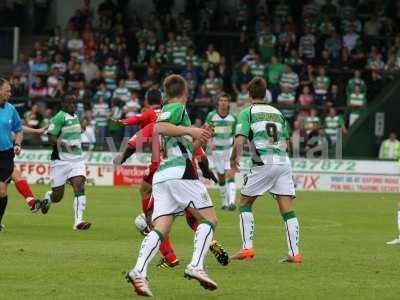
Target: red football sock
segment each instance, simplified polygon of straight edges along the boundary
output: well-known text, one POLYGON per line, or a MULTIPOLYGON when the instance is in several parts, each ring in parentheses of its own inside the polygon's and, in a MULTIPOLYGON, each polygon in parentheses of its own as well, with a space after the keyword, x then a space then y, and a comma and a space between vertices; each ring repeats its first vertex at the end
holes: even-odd
POLYGON ((160 245, 160 251, 166 260, 166 261, 171 263, 175 261, 177 258, 175 253, 172 247, 171 243, 169 239, 165 239, 160 245))
POLYGON ((32 191, 29 185, 26 180, 20 180, 16 182, 15 183, 16 188, 21 195, 25 198, 29 206, 31 206, 34 201, 34 196, 32 191))

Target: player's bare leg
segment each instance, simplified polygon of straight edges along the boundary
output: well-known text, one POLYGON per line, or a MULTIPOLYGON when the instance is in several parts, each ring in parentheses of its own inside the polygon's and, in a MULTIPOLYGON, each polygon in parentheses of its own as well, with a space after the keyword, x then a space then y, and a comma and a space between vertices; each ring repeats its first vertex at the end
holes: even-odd
POLYGON ((56 203, 61 201, 63 198, 65 189, 65 185, 60 185, 62 186, 54 187, 53 187, 51 191, 46 192, 41 208, 41 212, 44 214, 47 214, 48 210, 49 210, 52 203, 56 203))
POLYGON ((149 264, 156 254, 158 252, 159 248, 165 237, 169 235, 170 229, 172 225, 174 220, 174 216, 163 216, 156 219, 153 223, 154 228, 143 240, 140 249, 137 261, 135 266, 132 270, 127 273, 126 277, 127 281, 131 283, 135 291, 138 295, 145 296, 152 296, 152 293, 149 287, 147 277, 147 269, 149 264))
POLYGON ((86 197, 84 188, 86 179, 84 176, 78 176, 70 178, 70 182, 74 192, 74 202, 73 206, 74 210, 74 230, 86 230, 91 227, 91 223, 83 220, 83 214, 85 210, 86 206, 86 197))
POLYGON ((2 219, 4 215, 8 203, 7 190, 7 183, 0 181, 0 233, 2 230, 3 232, 5 227, 4 226, 2 223, 2 219))
POLYGON ((234 260, 239 260, 252 259, 255 255, 255 249, 253 244, 253 240, 255 228, 254 216, 252 212, 252 206, 254 202, 257 198, 256 196, 250 197, 252 196, 247 196, 242 194, 240 197, 239 215, 240 221, 240 228, 242 240, 242 247, 240 251, 230 258, 234 260))
POLYGON ((397 218, 397 222, 399 235, 398 238, 395 239, 386 243, 386 244, 391 245, 400 245, 400 200, 398 203, 397 218))
POLYGON ((287 258, 283 259, 282 262, 286 262, 301 263, 303 258, 299 251, 299 223, 295 213, 293 209, 293 197, 289 196, 277 195, 276 197, 280 212, 282 216, 284 222, 288 248, 288 254, 287 258))
POLYGON ((28 205, 32 212, 36 212, 41 209, 42 202, 34 196, 32 191, 26 179, 22 177, 22 175, 20 171, 14 166, 14 170, 12 174, 12 179, 15 183, 15 186, 18 192, 25 198, 27 205, 28 205))

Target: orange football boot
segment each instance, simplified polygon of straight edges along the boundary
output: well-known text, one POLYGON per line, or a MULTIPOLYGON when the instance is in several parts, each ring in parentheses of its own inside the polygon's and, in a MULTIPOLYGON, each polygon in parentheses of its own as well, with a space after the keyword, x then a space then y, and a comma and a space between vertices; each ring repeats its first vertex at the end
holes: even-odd
POLYGON ((253 248, 247 248, 249 249, 243 248, 245 249, 242 249, 236 254, 231 257, 232 260, 249 260, 253 258, 254 258, 255 254, 255 249, 253 248))

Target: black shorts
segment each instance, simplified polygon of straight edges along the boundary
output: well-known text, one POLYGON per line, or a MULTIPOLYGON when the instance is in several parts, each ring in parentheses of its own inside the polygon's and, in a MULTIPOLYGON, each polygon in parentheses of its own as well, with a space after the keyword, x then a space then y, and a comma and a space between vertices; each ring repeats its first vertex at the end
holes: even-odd
POLYGON ((0 151, 0 182, 8 183, 11 181, 11 177, 14 169, 14 149, 13 148, 4 151, 0 151))

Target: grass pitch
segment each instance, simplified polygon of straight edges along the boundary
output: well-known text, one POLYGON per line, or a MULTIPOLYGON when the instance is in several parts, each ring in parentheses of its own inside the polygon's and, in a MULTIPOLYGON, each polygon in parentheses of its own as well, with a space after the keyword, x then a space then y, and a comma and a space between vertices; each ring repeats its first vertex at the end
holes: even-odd
MULTIPOLYGON (((393 239, 396 235, 396 204, 398 196, 393 194, 316 193, 297 193, 296 210, 301 226, 301 250, 305 258, 301 265, 281 264, 277 261, 287 253, 284 229, 276 204, 270 197, 260 198, 254 208, 256 224, 255 235, 256 257, 252 261, 234 262, 226 267, 218 265, 212 255, 208 255, 206 263, 210 276, 220 285, 216 292, 205 291, 194 281, 188 281, 183 278, 183 269, 191 258, 193 234, 182 217, 178 219, 173 229, 173 244, 182 264, 173 270, 160 270, 155 267, 157 256, 149 268, 150 284, 156 299, 253 299, 399 299, 400 289, 400 247, 384 245, 386 241, 393 239)), ((86 220, 93 222, 93 227, 87 232, 72 231, 72 194, 69 188, 63 201, 51 207, 48 215, 31 215, 22 198, 16 194, 14 187, 10 186, 9 204, 4 221, 8 231, 0 234, 0 299, 135 299, 132 289, 124 280, 124 273, 134 264, 142 237, 133 226, 133 217, 139 212, 140 204, 138 191, 131 188, 109 187, 87 187, 88 202, 86 220)), ((226 212, 218 211, 219 219, 216 236, 231 254, 240 249, 240 236, 237 212, 226 212)), ((46 186, 36 185, 33 191, 40 196, 47 190, 46 186)), ((213 202, 219 207, 217 192, 212 191, 213 202)))

